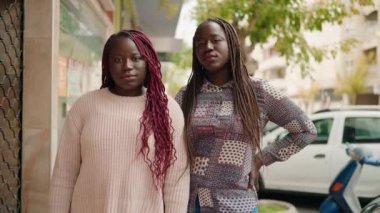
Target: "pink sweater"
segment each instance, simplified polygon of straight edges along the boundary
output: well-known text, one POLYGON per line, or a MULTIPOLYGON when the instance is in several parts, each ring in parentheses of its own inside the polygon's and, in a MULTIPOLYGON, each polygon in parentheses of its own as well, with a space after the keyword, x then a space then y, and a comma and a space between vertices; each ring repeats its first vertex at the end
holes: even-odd
MULTIPOLYGON (((189 194, 189 172, 187 168, 187 157, 183 137, 184 121, 182 111, 175 101, 170 96, 168 106, 174 129, 174 140, 177 159, 169 170, 162 190, 155 187, 152 173, 139 151, 141 146, 141 141, 137 139, 140 128, 139 121, 144 109, 146 95, 135 97, 125 97, 114 95, 107 89, 101 89, 84 95, 74 104, 66 118, 56 160, 50 187, 50 212, 55 213, 119 213, 154 213, 177 213, 186 212, 189 194)), ((153 159, 154 140, 152 136, 149 140, 151 152, 149 158, 153 159)))

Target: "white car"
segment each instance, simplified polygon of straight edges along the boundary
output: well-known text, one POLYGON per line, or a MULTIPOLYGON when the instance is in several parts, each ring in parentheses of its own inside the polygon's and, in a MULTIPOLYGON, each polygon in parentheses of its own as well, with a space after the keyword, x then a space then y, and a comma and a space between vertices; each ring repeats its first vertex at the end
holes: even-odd
MULTIPOLYGON (((349 159, 345 152, 346 142, 354 146, 360 146, 367 147, 372 151, 375 156, 380 156, 380 107, 376 107, 365 109, 359 108, 332 110, 327 110, 315 113, 310 116, 317 129, 318 135, 315 141, 293 156, 285 162, 277 162, 261 170, 261 178, 260 180, 261 188, 265 190, 277 190, 323 194, 328 194, 328 190, 331 183, 337 174, 345 165, 349 159)), ((360 197, 367 198, 371 198, 380 195, 380 171, 379 167, 364 166, 364 167, 355 190, 356 194, 360 197)), ((285 129, 279 127, 265 135, 263 139, 263 147, 283 137, 288 133, 285 129)))

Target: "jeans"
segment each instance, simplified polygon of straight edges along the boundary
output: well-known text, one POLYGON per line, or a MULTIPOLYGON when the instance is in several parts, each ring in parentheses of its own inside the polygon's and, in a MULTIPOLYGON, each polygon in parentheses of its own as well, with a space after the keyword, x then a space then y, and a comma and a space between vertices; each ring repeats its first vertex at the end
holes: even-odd
POLYGON ((252 213, 259 213, 258 208, 258 206, 257 206, 253 209, 252 213))
POLYGON ((195 206, 195 212, 193 213, 201 213, 200 210, 200 204, 198 196, 197 196, 196 200, 195 203, 196 201, 195 206))

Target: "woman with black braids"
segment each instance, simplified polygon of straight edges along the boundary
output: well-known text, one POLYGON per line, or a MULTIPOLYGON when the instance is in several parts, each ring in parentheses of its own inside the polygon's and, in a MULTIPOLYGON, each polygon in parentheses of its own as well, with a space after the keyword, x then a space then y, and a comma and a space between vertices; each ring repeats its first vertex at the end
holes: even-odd
POLYGON ((186 87, 177 94, 176 99, 180 104, 184 113, 188 149, 191 157, 191 170, 190 197, 188 207, 188 212, 257 212, 258 201, 255 184, 258 177, 258 172, 262 165, 269 165, 276 161, 284 161, 313 141, 316 134, 315 127, 304 112, 291 101, 276 90, 265 81, 250 78, 242 58, 238 37, 233 27, 227 22, 218 18, 211 18, 199 25, 193 38, 193 53, 192 74, 186 87), (287 129, 289 133, 286 137, 267 147, 260 148, 261 131, 269 120, 287 129))
POLYGON ((156 53, 149 39, 142 32, 131 30, 123 30, 111 36, 105 44, 102 61, 102 85, 100 90, 91 92, 81 97, 73 106, 67 116, 63 130, 51 183, 50 208, 51 212, 92 213, 141 212, 176 213, 185 212, 188 201, 189 191, 189 182, 188 159, 183 136, 184 121, 181 109, 177 103, 165 94, 164 86, 161 80, 161 66, 156 53))

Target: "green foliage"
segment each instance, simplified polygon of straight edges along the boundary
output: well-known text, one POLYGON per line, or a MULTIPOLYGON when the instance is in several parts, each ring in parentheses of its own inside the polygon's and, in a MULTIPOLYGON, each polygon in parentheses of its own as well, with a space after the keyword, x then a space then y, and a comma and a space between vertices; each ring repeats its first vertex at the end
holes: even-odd
MULTIPOLYGON (((258 44, 267 42, 269 38, 276 38, 275 48, 289 61, 300 65, 303 74, 310 70, 309 63, 312 59, 318 62, 322 61, 326 57, 335 56, 337 51, 319 48, 310 46, 306 41, 303 32, 306 31, 321 31, 325 24, 341 24, 346 17, 357 14, 359 6, 369 6, 373 5, 373 0, 350 0, 351 5, 348 2, 339 0, 319 1, 307 4, 307 0, 198 0, 198 3, 194 10, 194 15, 197 21, 201 22, 210 17, 220 17, 232 23, 238 33, 242 43, 246 42, 243 38, 249 37, 251 45, 246 54, 258 44)), ((345 42, 343 50, 345 50, 353 44, 353 40, 345 42)))
POLYGON ((179 69, 178 67, 174 66, 170 66, 163 70, 163 80, 165 84, 167 91, 167 93, 173 97, 177 94, 181 87, 185 86, 187 82, 187 80, 190 74, 190 70, 179 69))
MULTIPOLYGON (((116 9, 115 11, 116 15, 115 16, 115 20, 116 30, 120 30, 121 27, 124 26, 123 20, 124 20, 123 16, 121 16, 121 11, 125 11, 130 23, 130 28, 135 29, 139 29, 141 28, 140 24, 139 15, 145 15, 143 14, 139 14, 137 13, 136 4, 136 0, 115 0, 116 9)), ((170 18, 178 12, 179 7, 178 3, 173 3, 169 0, 159 0, 159 6, 158 10, 164 10, 168 18, 170 18)))
POLYGON ((75 16, 65 5, 62 5, 60 8, 60 30, 66 33, 71 33, 78 32, 80 29, 80 25, 75 16))
POLYGON ((262 213, 272 213, 281 212, 285 212, 290 209, 284 205, 283 205, 276 203, 271 203, 269 204, 260 204, 259 207, 259 212, 262 213))
POLYGON ((60 54, 64 56, 73 58, 80 61, 88 66, 101 58, 101 51, 103 43, 102 37, 94 34, 90 34, 87 32, 91 31, 83 22, 79 21, 80 19, 76 16, 81 12, 78 10, 74 10, 65 4, 60 5, 60 54))
POLYGON ((371 54, 367 56, 364 55, 358 59, 355 65, 354 70, 350 73, 346 72, 342 72, 337 74, 337 84, 336 88, 335 93, 340 94, 346 94, 350 95, 353 100, 350 101, 354 104, 355 97, 356 95, 361 93, 365 91, 366 89, 367 82, 369 73, 369 69, 371 65, 375 59, 375 55, 371 54))
MULTIPOLYGON (((132 29, 139 29, 140 27, 139 19, 138 16, 136 7, 135 0, 122 0, 122 7, 127 13, 130 23, 132 29)), ((122 23, 121 26, 124 26, 124 23, 122 23)), ((123 19, 121 15, 122 21, 123 19)))
POLYGON ((167 15, 167 17, 170 17, 177 13, 178 9, 178 4, 172 3, 171 4, 169 0, 160 0, 160 8, 164 9, 166 11, 167 15))
POLYGON ((192 48, 188 47, 183 47, 180 52, 171 53, 169 54, 170 60, 171 61, 179 68, 184 69, 191 67, 192 63, 192 48))
POLYGON ((353 38, 349 38, 343 41, 342 42, 340 46, 340 50, 346 53, 350 51, 351 49, 352 48, 360 42, 357 39, 353 38))

